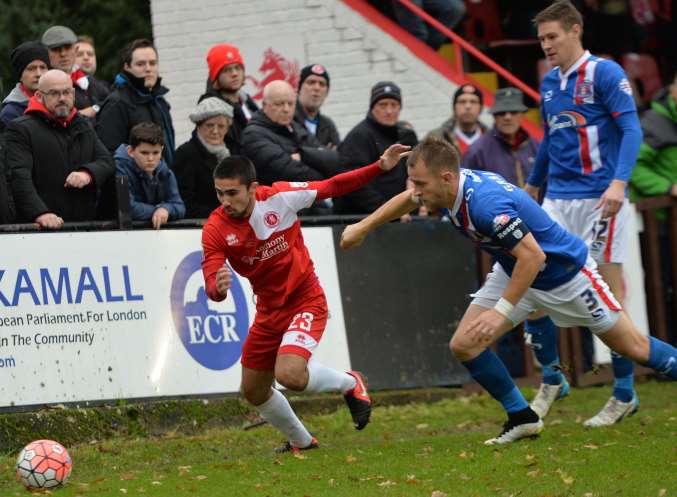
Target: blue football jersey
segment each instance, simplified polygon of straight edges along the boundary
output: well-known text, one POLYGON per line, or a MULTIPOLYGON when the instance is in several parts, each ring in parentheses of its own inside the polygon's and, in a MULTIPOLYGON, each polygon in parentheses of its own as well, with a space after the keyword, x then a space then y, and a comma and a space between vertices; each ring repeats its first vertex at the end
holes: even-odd
POLYGON ((526 193, 497 174, 488 172, 465 169, 460 169, 459 190, 453 209, 446 209, 445 213, 461 233, 477 243, 484 250, 490 253, 510 276, 517 260, 509 252, 526 234, 531 233, 546 255, 546 262, 532 285, 533 288, 544 290, 552 289, 569 281, 584 265, 587 259, 588 249, 582 240, 566 231, 557 223, 526 193))
POLYGON ((541 84, 541 110, 545 128, 545 139, 542 146, 547 147, 547 166, 548 182, 547 197, 557 199, 596 198, 602 195, 613 179, 628 180, 635 162, 641 139, 641 129, 630 84, 623 69, 613 61, 600 58, 587 52, 563 75, 557 67, 547 73, 541 84), (623 126, 628 128, 629 141, 621 151, 621 141, 623 137, 623 126))

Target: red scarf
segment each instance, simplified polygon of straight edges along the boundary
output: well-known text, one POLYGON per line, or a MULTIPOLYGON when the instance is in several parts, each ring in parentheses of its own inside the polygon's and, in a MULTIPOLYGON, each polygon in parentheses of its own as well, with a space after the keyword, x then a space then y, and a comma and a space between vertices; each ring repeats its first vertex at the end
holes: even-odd
POLYGON ((86 74, 82 69, 78 68, 78 69, 72 72, 70 76, 74 86, 79 86, 82 90, 86 91, 89 85, 89 81, 86 74))
POLYGON ((59 118, 55 116, 39 101, 35 95, 30 98, 27 109, 24 113, 27 114, 33 112, 40 112, 46 115, 50 119, 58 123, 65 128, 69 125, 77 113, 77 108, 76 110, 74 106, 71 110, 70 114, 65 118, 59 118))

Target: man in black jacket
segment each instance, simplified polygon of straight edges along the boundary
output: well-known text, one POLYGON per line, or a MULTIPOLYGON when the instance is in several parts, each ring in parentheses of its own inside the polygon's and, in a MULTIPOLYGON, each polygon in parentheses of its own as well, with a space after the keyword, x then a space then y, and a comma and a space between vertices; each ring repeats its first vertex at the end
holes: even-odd
POLYGON ((48 50, 51 68, 61 70, 70 76, 75 90, 75 108, 83 115, 94 120, 103 102, 109 93, 109 89, 102 83, 89 76, 75 64, 76 52, 75 44, 77 40, 75 33, 69 28, 65 26, 52 26, 43 33, 41 40, 48 50))
MULTIPOLYGON (((419 143, 416 134, 409 124, 399 121, 402 102, 401 90, 396 84, 387 81, 378 83, 371 89, 370 109, 365 119, 356 125, 348 134, 339 147, 342 168, 355 169, 361 165, 375 162, 391 144, 399 143, 413 147, 419 143)), ((406 161, 402 160, 393 170, 380 176, 364 187, 351 194, 335 199, 334 206, 335 214, 354 214, 371 213, 388 200, 405 189, 407 176, 406 161)))
POLYGON ((242 143, 243 153, 254 162, 259 182, 268 186, 276 181, 310 181, 326 179, 339 172, 338 152, 322 146, 316 138, 304 127, 293 121, 296 101, 295 90, 286 82, 278 79, 265 86, 262 110, 255 114, 244 131, 242 143))
POLYGON ((305 66, 300 72, 298 96, 294 120, 308 129, 318 140, 324 146, 335 149, 340 143, 339 133, 333 120, 327 116, 320 113, 320 109, 329 93, 329 74, 324 66, 317 64, 305 66))
POLYGON ((171 168, 175 149, 175 137, 173 124, 170 112, 170 106, 165 97, 169 90, 161 84, 159 74, 158 55, 153 43, 145 39, 139 39, 131 42, 125 49, 122 72, 116 76, 113 91, 104 103, 99 114, 97 125, 97 132, 108 150, 113 153, 120 144, 127 143, 131 128, 142 122, 153 122, 163 129, 165 145, 163 151, 163 158, 171 168))
POLYGON ((243 89, 245 82, 245 70, 244 61, 237 47, 230 44, 217 44, 210 49, 207 56, 207 62, 209 70, 209 77, 206 92, 199 98, 198 102, 211 97, 216 97, 228 103, 233 109, 233 120, 225 139, 225 143, 231 154, 236 155, 241 153, 242 134, 245 127, 259 108, 255 102, 243 89))
POLYGON ((58 229, 66 221, 84 221, 94 219, 96 211, 97 187, 113 174, 115 169, 113 159, 96 135, 88 120, 79 114, 74 106, 74 90, 70 77, 61 70, 50 70, 41 77, 36 94, 30 99, 26 114, 11 122, 5 134, 6 150, 6 165, 9 169, 12 189, 19 222, 35 222, 43 228, 58 229))

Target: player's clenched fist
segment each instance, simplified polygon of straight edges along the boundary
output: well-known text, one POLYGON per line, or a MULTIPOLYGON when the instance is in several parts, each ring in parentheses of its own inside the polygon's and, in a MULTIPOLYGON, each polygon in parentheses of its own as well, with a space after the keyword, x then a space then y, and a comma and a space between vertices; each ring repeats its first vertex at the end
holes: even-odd
POLYGON ((348 225, 344 230, 341 237, 340 245, 342 249, 347 250, 361 245, 365 238, 367 234, 367 232, 361 229, 359 223, 356 224, 348 225))
POLYGON ((217 270, 216 275, 216 287, 218 292, 223 296, 227 296, 228 291, 231 286, 232 277, 230 269, 225 265, 217 270))

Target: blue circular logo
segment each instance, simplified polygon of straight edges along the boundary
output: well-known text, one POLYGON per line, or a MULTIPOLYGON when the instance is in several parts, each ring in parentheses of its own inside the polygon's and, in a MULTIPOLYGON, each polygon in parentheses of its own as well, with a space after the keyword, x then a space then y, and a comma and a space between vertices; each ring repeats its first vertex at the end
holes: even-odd
POLYGON ((240 358, 249 327, 249 317, 246 298, 238 278, 234 272, 228 298, 220 303, 210 301, 207 296, 201 271, 202 251, 196 251, 186 256, 179 265, 173 278, 170 297, 175 328, 183 344, 190 355, 204 367, 214 370, 225 370, 232 366, 240 358))

